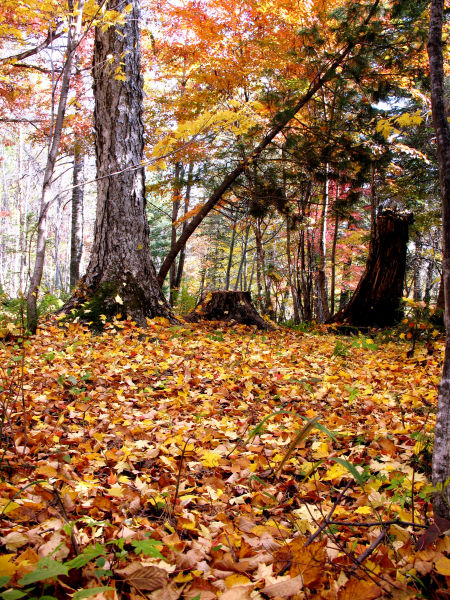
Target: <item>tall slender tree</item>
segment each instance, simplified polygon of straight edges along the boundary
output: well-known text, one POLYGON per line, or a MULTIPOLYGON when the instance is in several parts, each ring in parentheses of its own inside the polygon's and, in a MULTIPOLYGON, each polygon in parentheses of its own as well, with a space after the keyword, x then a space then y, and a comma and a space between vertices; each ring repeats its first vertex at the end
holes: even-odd
POLYGON ((84 0, 79 0, 76 15, 73 10, 73 0, 69 0, 68 4, 70 12, 68 19, 68 27, 66 51, 66 57, 61 76, 61 84, 55 120, 52 127, 42 189, 40 211, 38 223, 35 262, 27 294, 27 319, 29 330, 35 333, 38 321, 37 308, 37 298, 43 273, 47 240, 47 221, 48 213, 53 197, 52 190, 53 178, 60 145, 73 65, 76 51, 78 46, 82 29, 82 20, 84 0))
POLYGON ((442 202, 442 220, 443 274, 445 305, 444 318, 446 329, 446 342, 444 363, 438 398, 438 411, 435 430, 432 473, 432 481, 437 490, 433 503, 435 515, 449 519, 450 515, 450 362, 450 128, 448 123, 445 103, 444 80, 443 45, 442 35, 444 12, 444 0, 432 0, 430 12, 430 23, 428 49, 430 67, 432 110, 433 122, 436 135, 442 202))
MULTIPOLYGON (((129 316, 141 325, 146 325, 146 317, 162 316, 171 317, 171 313, 157 280, 149 249, 149 227, 145 210, 145 177, 143 165, 144 129, 142 118, 143 87, 140 63, 140 0, 133 0, 122 24, 118 23, 106 28, 102 26, 96 28, 94 48, 93 69, 95 105, 94 110, 95 144, 97 168, 97 211, 93 247, 87 271, 65 309, 83 306, 88 319, 95 318, 96 312, 110 317, 120 312, 122 316, 129 316)), ((122 0, 110 0, 107 9, 120 11, 123 5, 122 0)))
POLYGON ((71 223, 71 236, 70 240, 71 244, 70 253, 70 287, 73 288, 77 283, 80 277, 80 265, 83 247, 83 211, 84 189, 83 182, 84 176, 83 172, 84 168, 84 155, 80 149, 79 144, 79 140, 75 140, 73 156, 73 181, 72 200, 71 223))

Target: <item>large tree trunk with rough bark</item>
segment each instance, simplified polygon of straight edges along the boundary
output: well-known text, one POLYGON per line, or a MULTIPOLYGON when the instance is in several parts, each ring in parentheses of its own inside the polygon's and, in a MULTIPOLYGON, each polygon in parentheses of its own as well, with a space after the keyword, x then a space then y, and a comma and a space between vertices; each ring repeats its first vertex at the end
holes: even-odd
POLYGON ((433 504, 435 516, 450 519, 450 487, 449 483, 450 475, 450 128, 448 123, 445 103, 442 30, 443 28, 444 0, 432 0, 430 12, 430 25, 428 47, 428 51, 430 66, 432 111, 434 128, 436 133, 442 202, 442 216, 443 276, 445 305, 444 318, 446 329, 446 342, 444 364, 439 390, 438 401, 438 411, 435 430, 432 472, 432 478, 433 486, 438 490, 435 495, 433 504))
POLYGON ((256 310, 252 303, 250 292, 246 291, 217 290, 209 293, 202 297, 196 308, 186 317, 186 321, 191 322, 197 322, 201 320, 214 321, 219 321, 249 325, 256 325, 259 329, 266 330, 274 330, 273 326, 262 318, 256 310))
POLYGON ((376 234, 371 247, 365 271, 349 303, 332 318, 330 322, 339 322, 358 327, 385 327, 390 326, 397 322, 401 316, 400 304, 403 293, 403 287, 406 264, 406 255, 408 239, 408 226, 411 221, 411 214, 388 208, 383 210, 378 213, 376 234))
MULTIPOLYGON (((106 28, 98 27, 95 34, 93 72, 95 105, 94 112, 95 140, 98 184, 97 211, 93 246, 89 266, 74 295, 64 309, 76 308, 81 317, 95 322, 101 314, 111 318, 118 313, 132 318, 140 325, 146 325, 146 317, 163 316, 171 318, 171 313, 157 280, 149 249, 149 228, 145 211, 145 191, 144 170, 141 164, 143 158, 144 132, 142 117, 143 90, 140 69, 140 33, 139 26, 140 12, 138 0, 133 0, 132 9, 126 16, 125 25, 106 28)), ((122 5, 119 0, 111 0, 108 5, 109 10, 121 10, 122 5)))

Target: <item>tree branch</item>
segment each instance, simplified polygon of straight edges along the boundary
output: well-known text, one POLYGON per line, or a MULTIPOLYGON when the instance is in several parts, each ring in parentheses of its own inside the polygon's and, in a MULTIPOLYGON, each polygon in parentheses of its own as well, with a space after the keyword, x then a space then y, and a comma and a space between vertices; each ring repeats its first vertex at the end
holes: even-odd
POLYGON ((161 286, 174 260, 194 232, 203 220, 216 205, 224 194, 245 170, 263 151, 294 117, 313 97, 316 93, 335 73, 336 68, 340 66, 355 47, 364 41, 367 34, 366 27, 374 15, 379 5, 379 0, 375 1, 362 25, 362 29, 366 32, 358 39, 349 41, 345 47, 324 72, 318 74, 311 83, 307 91, 292 108, 278 115, 270 130, 260 143, 239 164, 221 183, 196 215, 192 219, 166 257, 158 274, 158 281, 161 286))
POLYGON ((17 61, 23 60, 31 56, 38 54, 42 50, 47 47, 56 39, 62 36, 64 32, 57 32, 50 29, 46 39, 42 43, 35 47, 20 53, 3 58, 0 59, 0 64, 5 64, 17 61))

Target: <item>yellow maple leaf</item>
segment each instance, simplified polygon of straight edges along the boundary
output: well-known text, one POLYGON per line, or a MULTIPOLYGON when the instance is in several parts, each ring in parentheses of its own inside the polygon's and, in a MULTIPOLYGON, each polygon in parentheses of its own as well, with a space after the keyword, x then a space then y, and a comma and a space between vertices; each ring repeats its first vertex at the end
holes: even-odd
POLYGON ((327 442, 323 442, 317 441, 312 444, 312 451, 313 457, 315 460, 319 460, 322 458, 326 458, 329 454, 329 449, 328 444, 327 442))
POLYGON ((332 466, 332 467, 328 469, 324 476, 322 476, 322 480, 329 480, 340 479, 344 476, 349 474, 347 470, 344 466, 337 463, 332 466))
POLYGON ((238 585, 244 585, 250 583, 251 581, 248 577, 242 574, 236 573, 229 576, 225 578, 225 583, 228 589, 230 589, 235 586, 238 585))
POLYGON ((435 567, 438 572, 439 573, 446 576, 450 576, 450 559, 443 555, 441 555, 435 562, 435 567))
POLYGON ((123 496, 124 490, 122 486, 120 485, 113 485, 108 491, 107 489, 107 494, 110 496, 120 498, 123 496))
POLYGON ((3 575, 13 575, 16 571, 17 567, 11 560, 17 555, 13 554, 5 554, 0 557, 0 573, 3 575))
POLYGON ((203 466, 210 467, 215 467, 219 466, 221 457, 217 452, 212 451, 204 450, 202 455, 201 462, 203 466))
POLYGON ((354 512, 359 514, 366 515, 371 513, 372 512, 372 508, 368 506, 359 506, 354 512))

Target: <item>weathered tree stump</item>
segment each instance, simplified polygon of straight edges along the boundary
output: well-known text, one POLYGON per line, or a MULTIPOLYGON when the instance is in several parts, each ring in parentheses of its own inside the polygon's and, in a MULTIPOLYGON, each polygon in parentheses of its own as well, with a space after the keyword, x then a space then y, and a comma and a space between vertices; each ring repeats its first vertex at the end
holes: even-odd
POLYGON ((259 329, 268 330, 273 330, 273 327, 259 315, 252 303, 250 292, 246 291, 216 290, 205 294, 192 312, 184 319, 189 322, 197 322, 201 320, 216 321, 234 322, 246 325, 256 325, 259 329))
POLYGON ((370 249, 365 271, 353 295, 348 304, 328 321, 342 323, 357 327, 388 327, 394 325, 401 317, 401 308, 400 303, 402 296, 406 265, 406 257, 408 238, 408 228, 413 216, 409 213, 390 208, 386 208, 380 212, 377 218, 376 235, 370 249))

